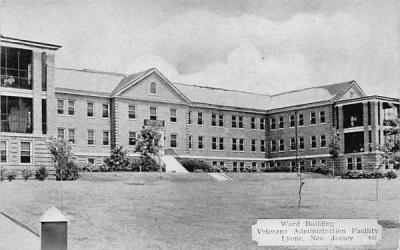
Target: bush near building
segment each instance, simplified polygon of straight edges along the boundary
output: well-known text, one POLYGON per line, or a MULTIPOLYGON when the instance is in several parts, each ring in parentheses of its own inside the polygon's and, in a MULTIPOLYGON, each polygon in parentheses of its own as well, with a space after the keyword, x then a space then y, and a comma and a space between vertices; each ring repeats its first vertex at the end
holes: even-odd
POLYGON ((206 172, 211 172, 212 169, 210 165, 204 161, 195 159, 184 159, 179 161, 181 164, 187 171, 192 172, 201 172, 199 171, 206 172))

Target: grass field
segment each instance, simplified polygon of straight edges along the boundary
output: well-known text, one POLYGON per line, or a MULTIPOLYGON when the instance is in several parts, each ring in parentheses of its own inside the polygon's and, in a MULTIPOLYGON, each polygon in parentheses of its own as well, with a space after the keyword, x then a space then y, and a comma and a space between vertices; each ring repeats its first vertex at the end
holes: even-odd
MULTIPOLYGON (((78 181, 61 183, 50 179, 42 182, 36 180, 7 182, 0 182, 0 210, 20 221, 38 233, 40 229, 39 219, 43 212, 52 206, 60 207, 63 200, 63 212, 70 220, 69 243, 70 249, 259 249, 251 238, 251 226, 259 218, 374 218, 382 220, 399 220, 400 180, 380 180, 380 202, 375 201, 375 180, 333 180, 317 175, 308 175, 303 188, 303 208, 297 209, 297 200, 298 182, 296 174, 288 173, 255 174, 249 173, 229 174, 234 180, 222 182, 218 182, 206 174, 164 174, 161 181, 158 173, 108 173, 85 174, 78 181)), ((381 248, 391 248, 398 240, 397 236, 390 235, 388 240, 395 243, 386 244, 381 248)))

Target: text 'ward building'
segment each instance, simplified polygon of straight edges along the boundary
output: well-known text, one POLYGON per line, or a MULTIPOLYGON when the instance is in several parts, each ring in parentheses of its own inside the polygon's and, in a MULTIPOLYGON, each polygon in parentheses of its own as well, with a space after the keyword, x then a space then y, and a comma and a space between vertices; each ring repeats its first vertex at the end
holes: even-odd
MULTIPOLYGON (((284 165, 295 167, 296 150, 300 159, 300 167, 307 169, 328 164, 331 160, 329 150, 333 130, 340 140, 339 171, 358 170, 373 170, 380 162, 381 148, 388 135, 384 132, 391 120, 399 117, 399 99, 380 96, 367 96, 356 82, 352 81, 302 89, 274 95, 268 95, 177 83, 173 83, 155 68, 129 75, 88 70, 55 68, 55 53, 61 46, 1 36, 0 139, 0 164, 6 167, 25 167, 52 166, 52 161, 46 145, 46 138, 51 136, 63 138, 72 144, 78 164, 101 164, 112 148, 120 146, 133 150, 137 133, 145 126, 157 123, 163 129, 163 152, 174 157, 203 160, 215 166, 239 171, 247 167, 258 169, 284 165)), ((390 169, 398 166, 386 166, 390 169)))

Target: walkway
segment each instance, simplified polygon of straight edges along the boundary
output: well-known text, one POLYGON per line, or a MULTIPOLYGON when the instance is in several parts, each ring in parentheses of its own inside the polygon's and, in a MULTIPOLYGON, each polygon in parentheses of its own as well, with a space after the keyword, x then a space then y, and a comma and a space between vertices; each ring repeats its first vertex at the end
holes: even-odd
POLYGON ((0 250, 40 250, 40 238, 35 234, 31 232, 4 215, 4 214, 0 213, 0 250))

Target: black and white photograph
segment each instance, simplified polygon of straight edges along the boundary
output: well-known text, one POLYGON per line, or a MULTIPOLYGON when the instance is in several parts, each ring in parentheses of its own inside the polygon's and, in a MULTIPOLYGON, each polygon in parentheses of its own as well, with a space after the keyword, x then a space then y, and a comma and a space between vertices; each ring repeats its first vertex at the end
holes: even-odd
POLYGON ((37 250, 232 249, 400 249, 400 0, 62 0, 0 0, 0 250, 37 250))

